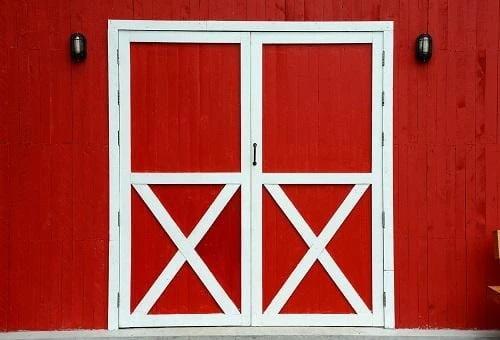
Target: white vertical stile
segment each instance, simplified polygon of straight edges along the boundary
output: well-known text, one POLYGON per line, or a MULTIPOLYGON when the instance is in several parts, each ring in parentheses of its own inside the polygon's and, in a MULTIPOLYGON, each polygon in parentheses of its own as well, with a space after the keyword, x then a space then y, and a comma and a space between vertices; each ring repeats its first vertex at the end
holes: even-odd
POLYGON ((384 281, 384 290, 386 294, 385 323, 386 328, 395 328, 395 312, 394 303, 395 299, 394 284, 394 250, 393 235, 394 225, 393 202, 393 30, 388 30, 383 32, 383 39, 386 61, 383 73, 383 85, 386 95, 386 104, 383 110, 383 128, 386 135, 386 142, 383 151, 383 199, 386 221, 386 225, 384 231, 384 268, 385 272, 384 281))
POLYGON ((384 307, 385 313, 384 312, 385 317, 384 324, 385 328, 395 328, 395 303, 394 298, 395 300, 394 291, 394 271, 390 270, 386 270, 384 273, 384 286, 386 299, 386 303, 384 307))
MULTIPOLYGON (((251 266, 252 270, 251 274, 252 300, 252 325, 261 325, 263 309, 262 304, 262 183, 261 179, 262 169, 262 131, 261 127, 262 123, 262 44, 259 38, 259 33, 251 33, 251 135, 251 144, 256 143, 256 166, 252 165, 251 210, 252 231, 251 248, 251 266)), ((253 159, 253 148, 251 152, 253 159)))
POLYGON ((380 137, 382 134, 382 98, 383 89, 382 84, 382 65, 383 35, 381 32, 373 32, 372 57, 372 172, 374 179, 372 187, 372 284, 373 326, 383 326, 383 320, 383 230, 382 221, 383 217, 382 196, 382 141, 380 137))
POLYGON ((120 326, 132 326, 129 321, 130 309, 131 258, 131 185, 130 181, 131 167, 130 114, 130 45, 128 32, 119 32, 119 54, 120 62, 119 85, 121 95, 120 110, 120 147, 119 151, 120 159, 120 251, 120 294, 119 317, 120 326))
POLYGON ((109 231, 109 269, 108 292, 108 329, 113 330, 118 329, 117 299, 119 290, 119 240, 118 217, 120 201, 119 196, 119 169, 120 165, 119 160, 119 149, 117 141, 119 126, 119 108, 116 95, 118 88, 118 65, 117 61, 118 39, 118 30, 113 27, 109 21, 108 32, 108 68, 109 72, 108 83, 108 91, 109 99, 108 103, 109 115, 109 134, 108 138, 109 152, 109 222, 110 226, 109 231))
POLYGON ((250 79, 251 74, 250 69, 250 32, 240 33, 241 37, 241 50, 240 54, 241 62, 241 171, 242 175, 241 190, 241 290, 241 303, 242 325, 250 325, 251 321, 251 287, 250 282, 251 278, 251 261, 250 257, 251 241, 251 204, 250 200, 251 192, 251 168, 250 126, 251 128, 250 115, 251 105, 250 100, 251 96, 250 79))

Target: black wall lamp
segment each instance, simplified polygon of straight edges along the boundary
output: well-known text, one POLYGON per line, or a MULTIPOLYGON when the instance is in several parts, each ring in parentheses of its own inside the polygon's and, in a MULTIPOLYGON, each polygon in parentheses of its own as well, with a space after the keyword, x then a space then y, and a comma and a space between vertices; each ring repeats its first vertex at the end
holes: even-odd
POLYGON ((78 63, 84 61, 87 55, 87 44, 85 36, 81 33, 76 32, 78 33, 75 33, 71 34, 70 41, 70 45, 71 59, 76 63, 78 63))
POLYGON ((427 63, 430 59, 432 55, 432 37, 427 33, 423 33, 418 36, 416 42, 416 56, 419 61, 423 63, 427 63))

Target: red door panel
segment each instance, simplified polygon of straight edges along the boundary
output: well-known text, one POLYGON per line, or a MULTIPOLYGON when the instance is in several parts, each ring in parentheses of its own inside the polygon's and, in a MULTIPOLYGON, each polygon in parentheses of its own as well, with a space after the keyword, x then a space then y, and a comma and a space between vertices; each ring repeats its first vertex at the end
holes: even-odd
MULTIPOLYGON (((278 292, 309 248, 268 192, 263 189, 263 309, 267 308, 272 299, 278 292)), ((366 305, 371 308, 372 293, 371 252, 371 193, 368 189, 327 246, 326 250, 332 257, 360 295, 366 305)), ((299 285, 281 311, 281 313, 309 313, 324 314, 353 313, 353 309, 319 262, 316 262, 299 285)), ((282 189, 317 236, 319 235, 328 221, 352 189, 353 185, 281 185, 282 189)))
MULTIPOLYGON (((177 249, 140 197, 134 191, 132 205, 132 266, 131 313, 134 310, 163 269, 176 253, 177 249)), ((223 210, 196 248, 202 258, 236 305, 240 307, 240 289, 241 285, 240 254, 241 205, 239 192, 237 192, 223 210)), ((187 238, 197 223, 222 189, 222 185, 150 185, 152 189, 187 238)), ((208 291, 189 265, 185 263, 150 311, 151 314, 198 313, 221 313, 220 309, 208 291)))
POLYGON ((152 43, 131 43, 131 140, 132 172, 207 172, 240 171, 240 48, 238 44, 152 43))
MULTIPOLYGON (((211 209, 227 188, 226 184, 197 184, 188 180, 174 185, 168 182, 173 173, 200 175, 200 173, 216 172, 241 173, 241 91, 240 44, 224 43, 130 43, 130 91, 131 171, 138 175, 159 175, 165 182, 132 183, 131 200, 131 244, 130 315, 147 320, 144 316, 165 316, 179 314, 228 315, 214 295, 218 283, 235 308, 234 313, 241 312, 242 278, 241 262, 242 240, 241 183, 230 183, 234 190, 220 210, 212 220, 199 242, 193 247, 196 255, 216 281, 216 286, 203 279, 176 243, 171 230, 177 228, 190 245, 194 244, 190 237, 204 218, 215 214, 211 209), (181 254, 184 261, 156 298, 146 303, 161 275, 174 261, 181 254), (174 222, 162 226, 154 212, 155 206, 167 212, 161 216, 174 222), (149 192, 154 201, 145 199, 144 192, 149 192)), ((196 317, 189 322, 196 324, 196 317)))
MULTIPOLYGON (((262 45, 262 167, 255 175, 263 181, 262 195, 262 307, 264 324, 309 324, 308 315, 321 324, 341 323, 348 324, 354 320, 370 320, 373 307, 373 232, 372 185, 380 180, 375 179, 373 161, 374 146, 372 140, 373 123, 372 90, 372 44, 309 43, 275 44, 278 35, 270 37, 273 43, 262 45), (368 175, 364 180, 357 175, 368 175)), ((300 38, 300 34, 289 34, 290 41, 300 38)), ((362 325, 371 321, 359 321, 362 325)))
POLYGON ((323 45, 263 45, 263 172, 369 172, 371 168, 371 113, 372 49, 370 44, 347 45, 335 44, 323 45))

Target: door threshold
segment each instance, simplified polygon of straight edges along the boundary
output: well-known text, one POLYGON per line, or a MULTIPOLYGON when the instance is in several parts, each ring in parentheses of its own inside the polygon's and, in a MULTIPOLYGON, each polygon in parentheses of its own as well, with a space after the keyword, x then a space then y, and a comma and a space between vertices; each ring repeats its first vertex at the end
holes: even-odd
POLYGON ((92 338, 115 339, 132 339, 157 338, 166 339, 172 337, 184 337, 210 339, 218 339, 222 337, 233 338, 233 337, 259 339, 283 339, 283 337, 316 337, 342 339, 380 339, 388 337, 401 338, 456 338, 465 339, 488 338, 500 338, 500 330, 453 330, 391 329, 362 327, 182 327, 175 328, 144 328, 109 330, 49 331, 27 332, 13 332, 0 334, 0 339, 87 339, 92 338))

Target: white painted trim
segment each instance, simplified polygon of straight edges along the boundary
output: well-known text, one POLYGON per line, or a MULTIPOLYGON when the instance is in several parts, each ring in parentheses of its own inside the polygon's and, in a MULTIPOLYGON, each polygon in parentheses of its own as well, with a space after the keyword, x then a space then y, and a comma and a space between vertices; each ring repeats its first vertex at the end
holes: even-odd
POLYGON ((308 31, 313 32, 321 31, 332 32, 362 32, 385 31, 392 31, 394 26, 392 21, 354 21, 316 22, 272 21, 164 21, 142 20, 109 20, 109 27, 117 30, 140 31, 225 31, 248 32, 256 32, 260 31, 271 32, 276 32, 280 31, 289 32, 295 31, 304 32, 308 31))
POLYGON ((387 328, 395 328, 395 303, 394 298, 395 300, 394 291, 394 271, 385 270, 384 273, 384 287, 386 294, 386 304, 384 312, 384 326, 387 328))
MULTIPOLYGON (((123 254, 123 248, 131 245, 122 238, 130 237, 130 230, 117 230, 118 220, 117 213, 121 210, 121 223, 130 223, 130 199, 121 202, 119 197, 130 195, 130 184, 166 184, 170 183, 199 184, 240 184, 242 193, 242 283, 250 279, 252 292, 242 287, 242 321, 225 320, 223 315, 192 320, 203 320, 192 325, 249 324, 250 298, 252 302, 252 318, 256 324, 260 324, 262 292, 256 283, 261 281, 261 207, 258 199, 262 194, 262 184, 269 184, 375 184, 378 180, 377 170, 364 174, 262 174, 261 162, 255 167, 250 166, 249 126, 259 126, 262 118, 261 98, 262 44, 251 46, 251 57, 245 51, 250 50, 250 32, 277 32, 273 33, 252 33, 252 39, 264 38, 277 43, 295 42, 300 43, 350 42, 344 37, 351 37, 350 43, 369 42, 379 45, 378 34, 369 32, 382 32, 386 60, 383 72, 383 88, 385 92, 385 106, 383 112, 383 130, 385 134, 385 146, 383 150, 383 208, 385 212, 386 227, 383 234, 384 249, 383 267, 386 272, 383 282, 388 303, 394 303, 393 261, 392 148, 393 21, 311 22, 188 21, 187 21, 108 20, 109 113, 110 219, 108 321, 108 329, 116 329, 118 324, 129 327, 130 315, 124 312, 129 306, 129 299, 121 299, 119 323, 116 306, 119 286, 130 279, 130 258, 123 254), (156 173, 132 174, 130 170, 130 109, 129 94, 130 72, 129 47, 130 41, 157 41, 195 42, 232 42, 241 44, 242 106, 242 128, 241 173, 166 174, 156 173), (250 238, 249 213, 251 205, 254 230, 252 230, 252 244, 248 243, 250 238), (252 203, 244 199, 250 192, 250 178, 256 184, 251 187, 252 203), (122 108, 117 106, 117 90, 121 88, 122 108), (121 149, 116 142, 119 128, 121 132, 121 149), (327 34, 310 32, 344 32, 333 34, 331 39, 327 34), (120 66, 117 65, 117 51, 120 44, 120 66), (252 124, 249 124, 250 104, 252 108, 252 124), (252 248, 251 267, 247 259, 252 248), (212 30, 217 37, 207 36, 212 30), (193 36, 202 41, 192 41, 193 36), (283 32, 306 32, 300 34, 283 32), (251 90, 248 85, 251 76, 251 90), (250 89, 254 95, 250 99, 250 89)), ((262 160, 262 142, 261 131, 252 130, 252 142, 258 142, 257 159, 262 160)), ((387 305, 385 315, 385 327, 394 327, 394 306, 387 305)), ((121 293, 130 296, 126 286, 121 293)), ((170 321, 157 325, 176 325, 170 321)), ((160 320, 162 316, 155 316, 155 320, 160 320)), ((378 64, 378 60, 374 59, 374 65, 378 64)), ((374 316, 380 314, 374 310, 374 316)))
POLYGON ((245 325, 243 320, 240 314, 231 314, 215 313, 213 314, 165 314, 131 315, 127 321, 120 325, 126 327, 139 327, 136 325, 141 325, 141 327, 172 327, 195 326, 241 326, 245 325))
POLYGON ((119 79, 120 101, 119 111, 120 115, 119 120, 120 124, 119 135, 120 145, 119 149, 120 161, 119 179, 120 185, 120 259, 120 292, 119 315, 119 326, 122 326, 128 318, 130 313, 130 293, 131 271, 131 187, 130 183, 131 165, 130 118, 130 45, 127 32, 119 32, 118 36, 119 44, 119 79))
POLYGON ((261 179, 262 173, 262 77, 262 44, 257 44, 254 40, 254 34, 251 35, 251 55, 250 59, 251 65, 251 144, 256 145, 255 156, 256 164, 251 167, 251 224, 252 222, 251 246, 251 325, 262 325, 262 301, 263 297, 262 286, 262 181, 261 179))
POLYGON ((372 32, 258 32, 256 33, 252 33, 252 38, 256 43, 263 44, 343 44, 372 43, 372 32))
POLYGON ((242 316, 241 325, 251 325, 251 287, 250 283, 251 277, 251 218, 251 147, 250 143, 251 133, 251 125, 250 121, 251 107, 251 69, 250 58, 251 44, 250 33, 244 31, 241 35, 241 51, 240 56, 241 70, 241 90, 240 103, 241 107, 240 146, 241 172, 242 176, 241 189, 241 271, 241 314, 242 316))
POLYGON ((385 318, 384 324, 386 328, 395 328, 395 306, 394 271, 394 222, 393 189, 393 60, 394 56, 393 49, 393 31, 385 31, 383 35, 385 55, 385 63, 383 75, 383 85, 385 93, 385 105, 383 109, 383 129, 385 136, 385 141, 383 149, 383 200, 385 215, 384 244, 384 269, 386 274, 384 276, 384 290, 386 294, 386 305, 384 314, 385 318))
POLYGON ((260 176, 262 184, 372 184, 374 180, 372 173, 262 173, 260 176))
POLYGON ((383 36, 381 32, 373 32, 372 57, 372 160, 372 173, 374 178, 374 182, 371 188, 372 200, 372 231, 371 235, 372 243, 372 298, 373 326, 383 326, 384 318, 383 295, 383 227, 382 223, 383 205, 382 188, 383 184, 382 173, 382 164, 383 160, 382 155, 382 106, 383 74, 382 66, 383 36))
POLYGON ((373 317, 371 313, 369 314, 275 314, 263 317, 259 325, 264 326, 287 326, 291 327, 298 326, 344 326, 347 324, 357 326, 363 326, 370 325, 373 317))
POLYGON ((119 108, 117 98, 117 94, 119 86, 117 57, 118 45, 118 30, 112 27, 111 23, 109 23, 108 30, 108 88, 109 132, 108 136, 109 154, 109 257, 108 261, 109 265, 108 292, 108 329, 113 330, 118 329, 118 312, 117 308, 119 287, 119 236, 118 215, 120 203, 119 178, 119 169, 120 165, 119 160, 118 134, 119 126, 119 108))
POLYGON ((131 183, 134 184, 241 184, 245 176, 240 173, 144 173, 139 173, 135 172, 131 174, 131 183))
POLYGON ((147 42, 180 43, 190 43, 194 42, 199 43, 231 43, 240 44, 242 33, 238 32, 225 32, 222 34, 213 34, 213 32, 179 31, 127 31, 130 38, 130 42, 147 42))

